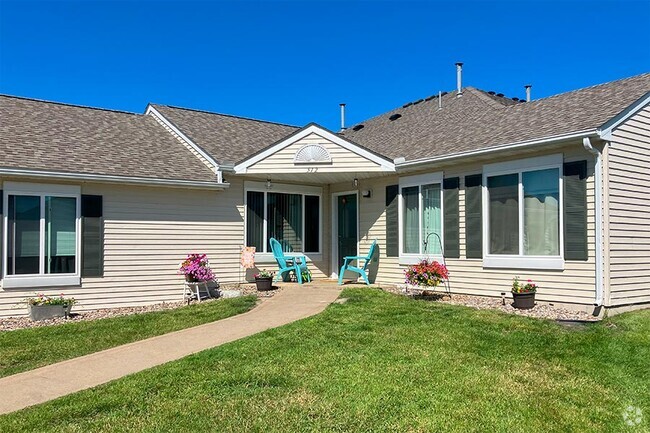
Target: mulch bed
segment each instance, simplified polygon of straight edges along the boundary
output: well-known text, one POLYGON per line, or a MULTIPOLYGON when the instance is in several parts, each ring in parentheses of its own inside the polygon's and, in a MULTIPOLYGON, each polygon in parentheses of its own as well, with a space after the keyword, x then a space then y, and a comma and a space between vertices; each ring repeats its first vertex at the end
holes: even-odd
POLYGON ((479 309, 487 309, 496 310, 515 315, 566 322, 578 323, 583 322, 595 322, 600 320, 599 318, 582 311, 575 311, 559 307, 546 304, 537 304, 534 308, 527 310, 515 309, 512 305, 512 299, 506 298, 504 306, 501 298, 455 294, 448 295, 438 291, 434 292, 425 292, 415 295, 412 292, 406 293, 404 289, 399 287, 386 287, 382 290, 401 295, 410 296, 416 299, 421 299, 455 305, 461 305, 479 309))

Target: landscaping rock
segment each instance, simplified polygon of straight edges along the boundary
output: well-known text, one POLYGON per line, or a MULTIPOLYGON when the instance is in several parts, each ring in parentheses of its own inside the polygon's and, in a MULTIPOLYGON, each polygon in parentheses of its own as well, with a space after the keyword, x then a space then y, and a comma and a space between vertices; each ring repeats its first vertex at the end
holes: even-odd
POLYGON ((457 294, 448 294, 439 292, 425 291, 420 294, 415 295, 399 287, 387 287, 382 290, 400 295, 411 296, 417 299, 422 299, 455 305, 462 305, 478 309, 487 309, 498 310, 506 313, 535 318, 554 320, 589 322, 594 322, 599 320, 599 318, 582 311, 578 311, 570 310, 546 304, 537 304, 534 308, 527 310, 515 309, 512 305, 512 298, 505 298, 505 306, 501 298, 482 296, 476 296, 457 294))
POLYGON ((242 296, 242 291, 240 290, 220 290, 220 297, 225 299, 234 298, 242 296))
POLYGON ((33 321, 28 317, 0 318, 0 331, 8 331, 20 329, 55 325, 65 323, 96 320, 106 318, 136 314, 173 309, 185 305, 181 300, 177 302, 166 302, 136 307, 131 307, 115 308, 76 312, 72 312, 67 319, 63 317, 37 321, 33 321))

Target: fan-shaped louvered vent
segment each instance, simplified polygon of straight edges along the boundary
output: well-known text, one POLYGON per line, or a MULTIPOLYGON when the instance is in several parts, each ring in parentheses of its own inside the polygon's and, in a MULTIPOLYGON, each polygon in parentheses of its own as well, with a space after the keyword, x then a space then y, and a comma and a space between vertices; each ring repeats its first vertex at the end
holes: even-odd
POLYGON ((322 163, 331 163, 331 157, 328 151, 323 146, 316 144, 309 144, 300 148, 295 154, 294 163, 299 164, 322 163))

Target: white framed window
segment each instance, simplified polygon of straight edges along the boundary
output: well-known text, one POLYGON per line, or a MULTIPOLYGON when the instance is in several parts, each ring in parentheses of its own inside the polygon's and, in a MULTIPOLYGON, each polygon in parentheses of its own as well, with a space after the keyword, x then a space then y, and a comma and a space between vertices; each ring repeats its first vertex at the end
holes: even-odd
POLYGON ((413 264, 424 258, 441 261, 444 242, 442 186, 443 176, 442 172, 438 172, 399 178, 399 260, 401 264, 413 264))
POLYGON ((562 174, 563 154, 555 154, 546 156, 486 165, 483 168, 483 265, 487 267, 560 270, 564 268, 563 247, 563 211, 562 174))
POLYGON ((308 256, 321 254, 322 248, 322 189, 318 187, 273 183, 269 189, 264 182, 245 182, 245 245, 256 247, 257 256, 261 259, 272 259, 272 253, 269 241, 271 237, 277 239, 285 252, 303 253, 308 256))
POLYGON ((4 182, 3 206, 5 210, 2 239, 3 245, 3 288, 76 285, 80 285, 80 246, 81 242, 80 205, 80 186, 4 182))

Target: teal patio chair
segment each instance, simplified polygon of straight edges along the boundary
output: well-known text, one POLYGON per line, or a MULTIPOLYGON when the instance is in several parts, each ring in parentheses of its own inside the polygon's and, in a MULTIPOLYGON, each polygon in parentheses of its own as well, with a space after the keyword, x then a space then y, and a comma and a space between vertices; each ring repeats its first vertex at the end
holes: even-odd
POLYGON ((344 262, 340 270, 339 274, 338 285, 343 285, 343 276, 345 271, 351 271, 359 274, 364 280, 367 286, 369 285, 368 272, 368 266, 372 261, 373 256, 374 256, 377 244, 377 240, 374 240, 366 256, 348 256, 344 257, 344 262), (350 262, 357 261, 357 266, 352 266, 350 262), (359 266, 361 261, 364 261, 363 266, 359 266))
POLYGON ((311 282, 311 276, 307 266, 307 264, 305 256, 301 254, 285 254, 279 241, 274 238, 270 238, 270 244, 275 259, 279 267, 279 270, 276 276, 276 282, 281 278, 285 281, 288 281, 291 272, 295 273, 298 284, 302 284, 303 280, 303 273, 305 274, 308 282, 311 282))

